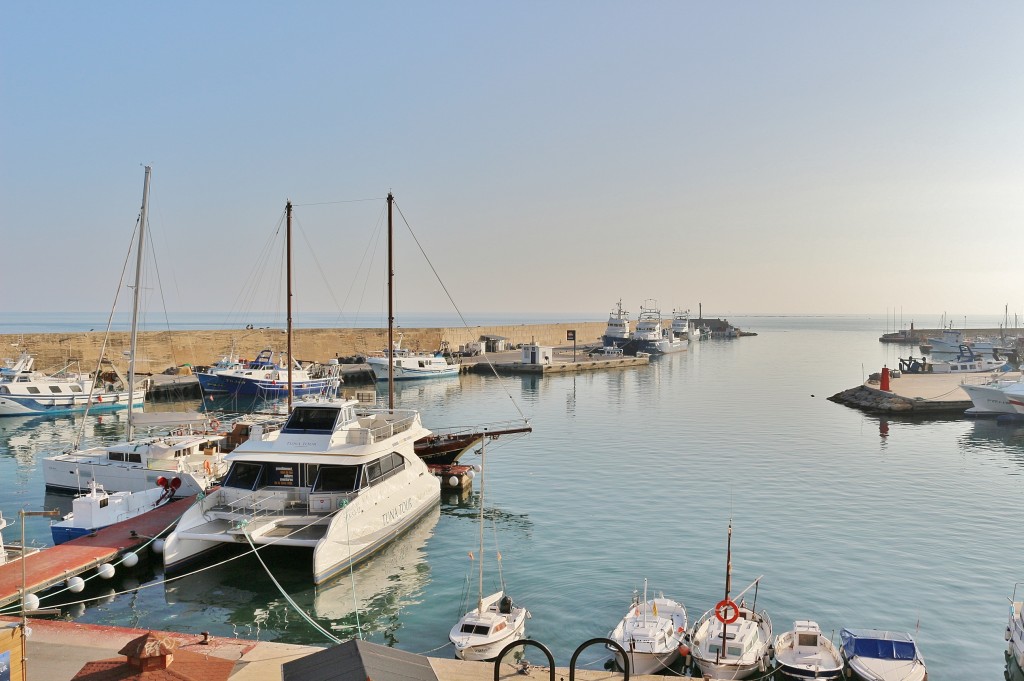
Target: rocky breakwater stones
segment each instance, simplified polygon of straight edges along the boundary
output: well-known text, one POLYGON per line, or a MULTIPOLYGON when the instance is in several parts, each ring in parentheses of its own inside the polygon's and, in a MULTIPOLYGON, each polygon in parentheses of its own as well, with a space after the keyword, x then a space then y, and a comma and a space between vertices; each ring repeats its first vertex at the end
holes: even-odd
POLYGON ((838 393, 828 398, 832 402, 871 412, 895 413, 913 412, 915 400, 900 396, 894 393, 881 390, 867 385, 871 383, 878 384, 877 373, 868 379, 868 384, 859 386, 838 393))

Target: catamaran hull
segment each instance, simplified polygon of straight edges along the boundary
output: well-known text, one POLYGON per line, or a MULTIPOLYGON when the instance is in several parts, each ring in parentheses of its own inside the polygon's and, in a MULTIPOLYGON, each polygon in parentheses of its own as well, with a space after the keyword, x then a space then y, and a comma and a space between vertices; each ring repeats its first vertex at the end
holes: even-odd
POLYGON ((333 517, 323 537, 313 545, 307 540, 247 535, 244 521, 211 517, 210 509, 218 505, 220 492, 215 492, 193 505, 178 522, 176 530, 169 535, 164 545, 164 565, 167 572, 178 572, 191 564, 201 561, 214 551, 231 544, 251 549, 250 540, 257 546, 270 545, 312 549, 314 584, 321 584, 368 558, 402 534, 440 502, 440 489, 434 476, 418 476, 422 483, 419 490, 382 514, 380 526, 370 529, 364 524, 365 514, 378 514, 373 498, 361 505, 355 503, 333 517))
MULTIPOLYGON (((47 397, 8 395, 0 395, 0 416, 56 415, 81 412, 88 406, 90 412, 108 411, 129 408, 129 392, 125 392, 109 393, 93 396, 91 406, 88 405, 90 398, 88 394, 47 397)), ((143 406, 145 395, 144 391, 135 391, 133 406, 143 406)))

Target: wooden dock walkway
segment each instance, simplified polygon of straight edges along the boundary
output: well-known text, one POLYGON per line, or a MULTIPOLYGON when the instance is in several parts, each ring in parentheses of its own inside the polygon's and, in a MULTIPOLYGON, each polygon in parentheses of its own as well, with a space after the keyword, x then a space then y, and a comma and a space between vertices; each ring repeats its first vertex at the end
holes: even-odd
POLYGON ((165 504, 137 517, 109 526, 89 535, 31 553, 25 558, 12 561, 0 566, 0 607, 18 601, 21 596, 24 562, 26 593, 35 593, 43 591, 105 563, 113 561, 123 554, 139 547, 168 530, 196 499, 194 495, 165 504))

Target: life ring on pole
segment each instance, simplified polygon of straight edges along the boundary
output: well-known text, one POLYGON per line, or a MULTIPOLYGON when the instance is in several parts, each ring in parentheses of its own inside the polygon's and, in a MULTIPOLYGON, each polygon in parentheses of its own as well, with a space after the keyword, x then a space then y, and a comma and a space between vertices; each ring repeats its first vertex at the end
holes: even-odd
POLYGON ((730 624, 736 621, 739 617, 739 607, 730 599, 724 599, 715 605, 714 611, 716 619, 725 624, 730 624))
POLYGON ((207 475, 211 475, 212 473, 212 468, 211 464, 209 460, 205 460, 203 464, 203 467, 207 475))

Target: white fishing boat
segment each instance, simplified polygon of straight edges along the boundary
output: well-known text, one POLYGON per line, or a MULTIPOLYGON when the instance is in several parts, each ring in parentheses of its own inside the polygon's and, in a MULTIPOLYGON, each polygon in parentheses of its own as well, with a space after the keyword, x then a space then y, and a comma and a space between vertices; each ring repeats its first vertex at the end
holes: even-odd
POLYGON ((965 391, 972 401, 973 407, 968 410, 969 414, 981 415, 992 414, 1011 414, 1024 413, 1024 380, 1020 379, 1010 380, 1002 379, 997 375, 991 380, 982 384, 962 383, 960 387, 965 391))
POLYGON ((17 359, 0 368, 0 416, 58 415, 83 411, 88 407, 93 411, 105 411, 128 408, 130 404, 139 405, 144 403, 145 391, 137 387, 131 400, 128 389, 118 390, 111 384, 105 384, 101 387, 95 386, 92 378, 84 374, 68 371, 68 367, 49 375, 34 369, 34 356, 23 350, 17 359))
POLYGON ((928 337, 921 347, 922 352, 929 352, 933 354, 955 354, 960 352, 960 346, 966 345, 978 353, 989 352, 1002 349, 999 343, 986 338, 967 338, 961 330, 948 328, 943 330, 941 337, 928 337))
POLYGON ((109 526, 144 514, 163 504, 175 500, 175 494, 181 486, 181 479, 160 477, 157 487, 137 492, 108 492, 91 480, 88 493, 77 496, 72 503, 72 511, 64 516, 61 520, 51 523, 51 533, 54 544, 57 545, 78 537, 85 536, 109 526))
MULTIPOLYGON (((503 582, 499 590, 485 597, 484 590, 484 474, 480 479, 480 519, 480 544, 477 558, 478 578, 478 592, 477 607, 463 614, 448 634, 458 658, 465 660, 480 661, 494 659, 509 644, 525 637, 525 622, 531 615, 525 607, 514 604, 512 598, 507 594, 503 582)), ((484 466, 484 454, 481 446, 481 466, 484 466)), ((500 567, 500 553, 496 552, 496 560, 500 567)))
MULTIPOLYGON (((318 585, 365 559, 395 539, 440 502, 440 483, 414 451, 414 442, 430 435, 415 410, 364 410, 358 401, 329 398, 305 401, 291 408, 292 394, 287 394, 290 413, 282 428, 258 440, 250 438, 226 457, 230 467, 221 487, 204 496, 185 512, 164 544, 164 569, 174 572, 226 545, 246 545, 254 550, 271 545, 312 555, 312 581, 318 585)), ((289 359, 291 344, 291 281, 289 261, 287 290, 289 359)), ((291 238, 291 202, 286 206, 288 243, 291 238)), ((392 195, 388 194, 388 231, 390 240, 392 195)))
POLYGON ((1005 634, 1005 638, 1007 642, 1007 655, 1020 670, 1024 670, 1024 600, 1018 600, 1017 589, 1024 584, 1020 582, 1014 585, 1014 590, 1010 600, 1009 616, 1005 634))
POLYGON ((725 598, 698 619, 691 632, 691 650, 694 662, 703 675, 716 679, 744 679, 756 674, 764 674, 770 669, 770 648, 772 641, 772 623, 766 611, 756 611, 756 603, 760 576, 736 596, 738 603, 730 597, 731 585, 731 541, 732 529, 730 521, 728 535, 727 564, 725 598), (751 588, 755 589, 753 603, 748 607, 742 598, 751 588))
MULTIPOLYGON (((76 442, 66 452, 43 458, 44 481, 48 489, 83 493, 93 481, 108 491, 138 492, 156 487, 158 478, 167 475, 180 478, 182 482, 180 492, 184 495, 196 494, 208 488, 224 474, 226 467, 217 447, 223 435, 192 435, 192 425, 206 422, 207 418, 199 414, 166 414, 144 415, 128 409, 126 441, 82 450, 76 442), (148 418, 151 423, 166 425, 165 419, 172 419, 177 434, 135 439, 136 425, 140 418, 148 418)), ((141 210, 139 215, 133 300, 127 385, 135 385, 135 371, 141 279, 144 258, 151 168, 146 166, 141 210)))
POLYGON ((699 332, 690 321, 690 310, 684 310, 674 309, 672 315, 671 329, 673 337, 678 340, 688 341, 695 340, 694 335, 699 335, 699 332))
POLYGON ((996 355, 986 356, 974 352, 969 346, 961 345, 958 354, 948 361, 910 357, 906 359, 899 358, 900 369, 903 373, 912 374, 930 373, 941 374, 964 374, 990 372, 1007 368, 1007 362, 996 355))
POLYGON ((378 354, 366 357, 366 362, 372 371, 377 381, 389 381, 389 363, 392 368, 394 380, 408 380, 457 376, 460 371, 460 365, 451 363, 442 353, 425 353, 413 352, 401 347, 402 338, 400 334, 399 340, 395 343, 393 352, 389 353, 385 350, 378 354))
POLYGON ((688 346, 687 340, 676 338, 673 333, 671 328, 663 328, 663 322, 661 312, 654 300, 647 300, 641 307, 631 339, 626 347, 630 353, 644 352, 653 355, 669 354, 686 350, 688 346))
POLYGON ((798 679, 838 679, 842 676, 843 662, 839 651, 831 640, 823 635, 818 624, 808 620, 796 620, 793 629, 778 636, 774 644, 774 650, 777 673, 789 678, 798 679))
MULTIPOLYGON (((684 645, 687 638, 688 624, 687 615, 683 604, 660 595, 648 600, 647 581, 645 577, 643 598, 635 591, 631 606, 617 626, 609 633, 608 638, 622 646, 627 651, 629 675, 640 675, 653 674, 671 667, 680 658, 680 647, 684 645)), ((609 646, 615 653, 616 661, 620 669, 626 669, 626 662, 618 650, 609 646)))
POLYGON ((224 393, 235 396, 257 396, 273 399, 284 397, 290 390, 293 396, 316 395, 327 395, 337 390, 341 382, 338 365, 321 367, 316 374, 293 360, 290 372, 284 353, 279 353, 279 359, 275 362, 273 351, 268 348, 262 350, 254 360, 243 365, 217 370, 212 373, 200 373, 197 377, 204 392, 213 394, 224 393))
POLYGON ((924 681, 928 678, 924 660, 913 638, 908 633, 887 631, 875 629, 842 629, 841 634, 841 654, 853 678, 862 681, 924 681))
POLYGON ((602 336, 602 343, 603 347, 610 347, 619 348, 628 342, 631 337, 629 323, 629 315, 628 311, 623 310, 621 298, 617 304, 617 308, 610 313, 604 334, 602 336))

